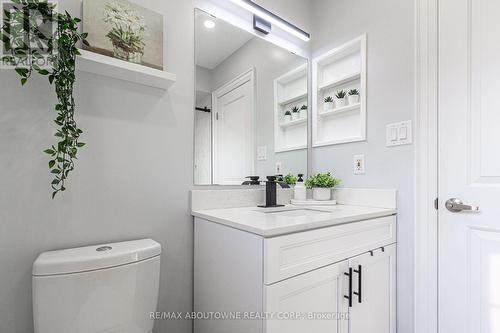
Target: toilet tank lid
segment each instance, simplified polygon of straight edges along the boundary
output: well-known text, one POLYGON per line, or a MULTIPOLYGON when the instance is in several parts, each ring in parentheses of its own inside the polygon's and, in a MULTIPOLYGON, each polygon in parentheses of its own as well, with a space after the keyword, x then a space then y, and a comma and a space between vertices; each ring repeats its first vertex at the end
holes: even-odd
POLYGON ((41 276, 67 274, 78 273, 95 270, 109 268, 122 265, 134 263, 154 257, 161 254, 161 245, 151 239, 136 240, 116 243, 105 244, 45 252, 40 254, 33 264, 33 276, 41 276))

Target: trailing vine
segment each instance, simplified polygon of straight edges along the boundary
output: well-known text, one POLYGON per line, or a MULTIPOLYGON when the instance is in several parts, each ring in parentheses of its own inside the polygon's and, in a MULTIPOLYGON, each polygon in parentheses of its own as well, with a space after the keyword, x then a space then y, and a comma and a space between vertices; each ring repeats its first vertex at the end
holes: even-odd
POLYGON ((74 91, 76 58, 79 53, 77 46, 80 42, 88 45, 86 40, 87 34, 78 32, 78 24, 82 20, 72 17, 68 12, 62 13, 57 13, 55 5, 44 0, 12 0, 13 5, 8 11, 4 9, 4 22, 0 35, 2 39, 4 48, 3 62, 10 63, 21 78, 21 84, 25 85, 35 72, 48 78, 49 83, 54 86, 58 102, 55 107, 57 114, 55 122, 58 127, 55 136, 58 141, 44 152, 50 156, 49 169, 54 178, 51 183, 53 199, 57 194, 66 190, 66 182, 70 172, 74 170, 77 157, 78 149, 83 147, 85 143, 79 141, 82 133, 74 119, 75 109, 74 91))

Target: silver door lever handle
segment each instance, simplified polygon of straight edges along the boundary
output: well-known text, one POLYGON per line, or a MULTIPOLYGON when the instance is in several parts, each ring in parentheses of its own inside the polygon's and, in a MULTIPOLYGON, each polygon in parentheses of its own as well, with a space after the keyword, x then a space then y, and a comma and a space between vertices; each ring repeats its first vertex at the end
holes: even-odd
POLYGON ((452 198, 447 201, 445 205, 447 209, 451 212, 472 211, 480 211, 479 206, 467 205, 463 204, 463 203, 460 199, 454 198, 452 198))

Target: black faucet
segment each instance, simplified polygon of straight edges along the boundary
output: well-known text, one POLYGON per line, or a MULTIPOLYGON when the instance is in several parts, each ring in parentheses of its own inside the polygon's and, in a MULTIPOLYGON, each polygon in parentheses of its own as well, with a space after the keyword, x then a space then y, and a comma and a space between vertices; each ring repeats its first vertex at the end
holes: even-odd
POLYGON ((247 176, 249 177, 244 177, 250 179, 250 181, 245 181, 241 184, 244 185, 260 185, 259 176, 247 176))
POLYGON ((266 204, 264 205, 258 206, 261 207, 265 208, 278 207, 282 207, 285 205, 278 205, 277 202, 277 184, 278 184, 283 188, 289 188, 289 186, 286 182, 280 181, 278 181, 276 176, 267 176, 266 187, 266 204))

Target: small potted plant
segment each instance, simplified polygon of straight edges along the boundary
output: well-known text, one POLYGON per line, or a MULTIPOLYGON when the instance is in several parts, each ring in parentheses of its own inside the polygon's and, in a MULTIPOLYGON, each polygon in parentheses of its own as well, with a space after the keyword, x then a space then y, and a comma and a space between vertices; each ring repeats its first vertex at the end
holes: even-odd
POLYGON ((334 101, 332 97, 330 96, 328 96, 324 98, 324 111, 332 110, 333 108, 334 101))
POLYGON ((348 93, 348 101, 349 105, 351 105, 359 103, 359 97, 360 99, 359 92, 357 89, 351 89, 348 93))
POLYGON ((290 110, 287 110, 284 115, 284 122, 290 122, 292 119, 292 114, 290 110))
POLYGON ((289 185, 296 185, 298 178, 294 175, 290 173, 284 177, 284 181, 289 185))
POLYGON ((300 109, 300 118, 303 119, 307 118, 307 115, 308 111, 307 113, 308 108, 307 105, 302 105, 302 107, 300 109))
POLYGON ((295 120, 299 120, 300 118, 300 112, 299 114, 300 109, 296 106, 295 105, 292 109, 292 119, 295 120))
POLYGON ((306 180, 305 185, 308 189, 312 189, 313 193, 313 200, 324 201, 331 200, 332 188, 340 184, 341 180, 335 178, 329 173, 320 173, 311 176, 306 180))
POLYGON ((336 108, 338 108, 342 107, 346 105, 346 101, 345 98, 347 94, 346 95, 346 91, 342 90, 338 90, 335 95, 336 100, 335 101, 336 108))

